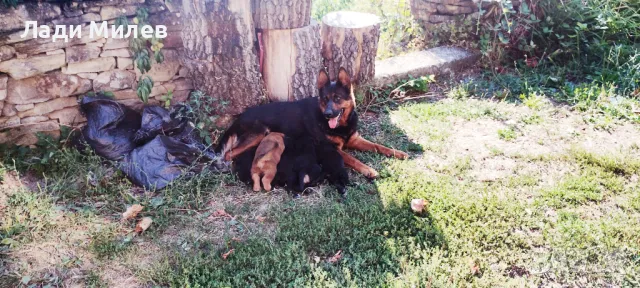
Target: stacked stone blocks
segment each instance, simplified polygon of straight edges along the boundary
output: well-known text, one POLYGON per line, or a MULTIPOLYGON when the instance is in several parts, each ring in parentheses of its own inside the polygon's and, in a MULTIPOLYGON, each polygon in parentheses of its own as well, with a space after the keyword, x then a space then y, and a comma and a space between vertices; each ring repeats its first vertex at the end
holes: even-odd
POLYGON ((153 63, 151 71, 145 74, 152 78, 155 84, 148 102, 156 103, 171 90, 173 94, 172 102, 185 102, 192 88, 191 82, 186 78, 187 72, 182 66, 179 58, 182 48, 180 12, 174 7, 180 7, 180 1, 144 0, 97 0, 93 1, 48 2, 26 3, 13 8, 0 7, 0 20, 0 143, 10 143, 20 145, 33 145, 37 140, 35 133, 46 133, 54 136, 59 135, 60 125, 79 126, 86 121, 78 110, 78 98, 89 92, 109 91, 122 103, 138 108, 142 106, 135 91, 141 73, 136 68, 129 47, 129 39, 119 39, 98 37, 90 38, 89 25, 91 21, 108 21, 111 26, 119 16, 126 16, 131 21, 139 7, 148 8, 151 25, 166 25, 167 32, 162 51, 165 57, 163 64, 153 63), (55 25, 82 25, 82 38, 70 38, 68 42, 59 39, 54 42, 49 38, 21 38, 27 21, 37 21, 39 25, 48 25, 53 35, 55 25))

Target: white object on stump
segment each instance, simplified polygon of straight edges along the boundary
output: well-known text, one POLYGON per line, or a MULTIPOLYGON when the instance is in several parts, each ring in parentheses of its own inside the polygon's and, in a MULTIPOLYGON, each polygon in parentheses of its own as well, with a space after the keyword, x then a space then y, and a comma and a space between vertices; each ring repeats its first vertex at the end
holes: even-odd
POLYGON ((304 27, 310 24, 311 0, 253 0, 253 17, 256 29, 288 29, 304 27))
POLYGON ((322 55, 324 59, 324 64, 327 68, 331 79, 335 80, 341 67, 345 68, 351 77, 353 82, 360 83, 366 82, 374 77, 375 73, 375 62, 380 32, 380 18, 372 14, 346 11, 330 12, 322 18, 322 55))
POLYGON ((322 63, 320 54, 321 46, 318 23, 313 22, 309 25, 301 28, 284 30, 262 30, 262 38, 265 49, 264 56, 263 77, 267 95, 271 101, 290 101, 317 96, 316 78, 322 67, 322 63))
MULTIPOLYGON (((253 23, 251 12, 251 0, 216 1, 200 0, 182 1, 183 11, 183 25, 182 36, 184 47, 184 65, 188 70, 189 77, 193 83, 194 88, 203 91, 208 95, 229 102, 226 107, 213 107, 221 114, 231 115, 243 112, 245 108, 259 104, 263 98, 257 56, 254 50, 255 29, 253 23)), ((230 118, 219 121, 217 125, 226 125, 230 118)))

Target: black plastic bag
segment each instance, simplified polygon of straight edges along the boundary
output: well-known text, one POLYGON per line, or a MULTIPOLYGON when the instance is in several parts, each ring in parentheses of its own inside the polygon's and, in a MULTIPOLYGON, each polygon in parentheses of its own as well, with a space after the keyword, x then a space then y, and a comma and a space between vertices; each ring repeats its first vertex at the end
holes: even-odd
POLYGON ((133 150, 136 146, 133 140, 134 135, 141 125, 141 115, 137 112, 114 100, 104 96, 86 96, 82 98, 80 106, 81 111, 87 119, 87 123, 82 131, 82 137, 85 142, 92 147, 96 154, 110 160, 118 160, 133 150))
POLYGON ((146 144, 133 150, 120 164, 120 168, 134 184, 144 187, 149 190, 154 189, 162 189, 171 182, 185 173, 197 173, 202 171, 206 167, 215 169, 215 165, 211 166, 217 160, 214 154, 204 152, 193 145, 186 144, 169 136, 159 135, 146 144))
MULTIPOLYGON (((202 140, 195 131, 195 126, 189 120, 187 115, 190 109, 187 105, 177 105, 168 110, 159 106, 146 106, 143 111, 142 116, 142 121, 141 126, 134 137, 134 142, 141 144, 145 143, 159 135, 171 136, 187 144, 202 144, 202 140)), ((202 145, 203 150, 206 147, 202 145)))
POLYGON ((135 144, 142 144, 147 142, 152 139, 156 136, 161 134, 166 123, 170 123, 171 121, 170 115, 169 111, 159 106, 146 106, 143 110, 142 115, 141 126, 139 130, 135 133, 134 140, 135 144))

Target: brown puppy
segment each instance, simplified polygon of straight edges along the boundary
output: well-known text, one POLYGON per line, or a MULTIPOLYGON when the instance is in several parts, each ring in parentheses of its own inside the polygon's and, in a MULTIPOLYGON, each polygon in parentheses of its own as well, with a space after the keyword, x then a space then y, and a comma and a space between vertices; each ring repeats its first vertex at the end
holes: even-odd
POLYGON ((275 176, 277 171, 277 166, 280 161, 281 156, 285 148, 284 141, 284 134, 272 132, 263 138, 257 148, 251 169, 251 175, 253 182, 253 190, 256 192, 260 191, 260 181, 262 176, 262 185, 266 191, 271 191, 271 183, 275 176))

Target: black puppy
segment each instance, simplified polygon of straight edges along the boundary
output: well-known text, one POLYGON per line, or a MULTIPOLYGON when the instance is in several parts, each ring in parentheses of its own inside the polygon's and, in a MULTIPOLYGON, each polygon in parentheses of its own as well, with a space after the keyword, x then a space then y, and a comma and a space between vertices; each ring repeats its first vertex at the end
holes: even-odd
MULTIPOLYGON (((305 137, 293 138, 285 135, 285 149, 281 156, 280 161, 277 166, 277 171, 272 183, 277 186, 284 187, 297 193, 303 192, 306 187, 315 186, 318 182, 323 180, 325 175, 317 160, 315 146, 309 137, 305 137)), ((252 148, 244 152, 234 159, 233 164, 233 170, 237 175, 239 180, 245 183, 251 183, 251 175, 250 171, 254 157, 257 148, 252 148)))
POLYGON ((308 136, 303 136, 297 138, 285 137, 285 149, 277 167, 277 171, 275 180, 278 185, 285 186, 289 189, 297 193, 303 192, 305 188, 317 185, 318 182, 324 179, 324 173, 320 165, 318 164, 315 146, 312 138, 308 136))
POLYGON ((285 185, 290 189, 298 193, 304 191, 304 189, 315 185, 326 177, 331 185, 335 186, 339 193, 344 195, 346 187, 349 183, 348 174, 345 167, 344 161, 335 144, 327 140, 314 141, 312 137, 307 135, 296 138, 289 137, 285 137, 285 149, 277 168, 276 180, 279 185, 285 185))
POLYGON ((252 163, 254 159, 256 151, 257 151, 257 147, 253 147, 236 157, 233 162, 232 169, 233 173, 237 175, 237 176, 240 181, 249 185, 252 185, 251 172, 252 163))
POLYGON ((346 186, 349 185, 349 178, 342 155, 338 152, 337 145, 327 140, 317 144, 316 145, 316 153, 318 156, 318 162, 322 167, 322 171, 326 174, 330 184, 336 187, 339 193, 344 196, 346 191, 346 186))
MULTIPOLYGON (((305 188, 317 185, 318 182, 328 178, 330 184, 334 185, 340 194, 344 195, 346 187, 349 183, 348 175, 342 157, 333 143, 327 140, 318 142, 314 141, 310 136, 302 136, 296 138, 285 136, 285 149, 281 157, 273 183, 278 186, 284 187, 297 193, 303 192, 305 188)), ((252 148, 244 152, 234 159, 233 171, 238 175, 239 180, 245 183, 251 183, 250 168, 257 148, 252 148)))

